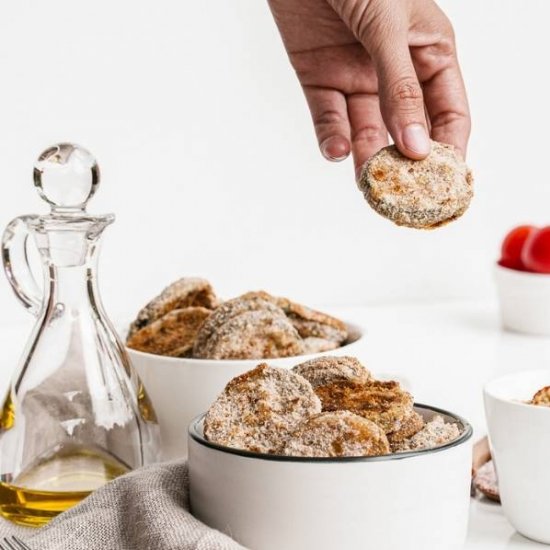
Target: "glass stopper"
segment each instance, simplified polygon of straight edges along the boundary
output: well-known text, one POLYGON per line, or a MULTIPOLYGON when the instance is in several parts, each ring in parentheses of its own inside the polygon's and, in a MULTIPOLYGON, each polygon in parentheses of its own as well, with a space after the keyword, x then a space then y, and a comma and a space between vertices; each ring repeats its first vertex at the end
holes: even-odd
POLYGON ((87 150, 75 144, 67 143, 60 143, 45 149, 38 158, 34 165, 34 184, 42 198, 52 206, 52 210, 60 209, 65 210, 85 210, 88 201, 94 194, 99 184, 100 179, 99 168, 95 159, 87 150))

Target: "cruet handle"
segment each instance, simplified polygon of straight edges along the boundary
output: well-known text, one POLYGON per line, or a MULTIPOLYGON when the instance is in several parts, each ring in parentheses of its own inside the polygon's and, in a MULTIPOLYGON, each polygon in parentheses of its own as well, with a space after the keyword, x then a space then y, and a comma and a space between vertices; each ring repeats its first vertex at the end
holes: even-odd
POLYGON ((28 260, 27 247, 27 241, 31 234, 27 221, 35 217, 31 215, 14 218, 7 226, 2 237, 2 259, 5 273, 17 298, 36 317, 42 309, 43 294, 33 274, 28 260))

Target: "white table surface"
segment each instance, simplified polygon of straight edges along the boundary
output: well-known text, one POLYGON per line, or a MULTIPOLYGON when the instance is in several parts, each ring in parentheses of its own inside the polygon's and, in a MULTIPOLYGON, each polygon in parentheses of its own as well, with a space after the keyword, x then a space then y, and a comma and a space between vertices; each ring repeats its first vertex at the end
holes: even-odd
MULTIPOLYGON (((485 425, 481 389, 485 381, 503 373, 524 369, 538 368, 550 365, 550 338, 529 337, 502 331, 499 326, 498 313, 495 303, 439 302, 431 304, 391 305, 339 309, 334 312, 366 328, 367 334, 364 344, 358 354, 375 375, 397 377, 409 386, 417 401, 441 407, 464 416, 474 427, 476 440, 485 434, 485 425)), ((504 550, 544 548, 548 547, 528 540, 516 533, 502 514, 500 506, 484 500, 472 500, 469 534, 465 549, 504 550)), ((4 391, 32 325, 29 319, 29 325, 0 325, 0 392, 4 391)))

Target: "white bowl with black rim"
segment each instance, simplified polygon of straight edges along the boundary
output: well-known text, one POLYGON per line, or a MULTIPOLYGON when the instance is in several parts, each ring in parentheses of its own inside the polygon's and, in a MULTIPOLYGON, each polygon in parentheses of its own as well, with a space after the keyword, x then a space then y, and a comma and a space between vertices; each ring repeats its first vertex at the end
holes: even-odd
POLYGON ((205 440, 203 433, 204 414, 193 421, 189 429, 190 510, 200 520, 211 527, 227 534, 246 547, 256 550, 335 550, 457 550, 463 547, 467 531, 471 474, 472 428, 465 420, 454 414, 418 403, 414 408, 428 421, 436 415, 442 415, 445 420, 459 425, 461 434, 456 440, 432 449, 399 453, 375 457, 313 458, 264 455, 221 446, 205 440))
POLYGON ((353 323, 346 323, 349 336, 345 345, 327 352, 299 356, 269 359, 235 360, 215 360, 171 357, 152 354, 127 348, 131 361, 139 376, 154 407, 160 427, 161 437, 161 455, 164 460, 186 457, 187 453, 187 439, 182 437, 182 430, 186 429, 194 418, 209 408, 231 379, 254 368, 260 363, 265 362, 274 367, 290 368, 304 361, 317 357, 329 355, 336 356, 348 355, 361 357, 361 350, 364 343, 365 330, 353 323))

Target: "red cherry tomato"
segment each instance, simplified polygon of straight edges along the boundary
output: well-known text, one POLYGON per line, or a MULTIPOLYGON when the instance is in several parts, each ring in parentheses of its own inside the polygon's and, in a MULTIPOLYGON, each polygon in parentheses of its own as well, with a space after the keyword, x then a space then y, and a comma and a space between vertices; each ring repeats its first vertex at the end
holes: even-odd
POLYGON ((537 231, 536 227, 528 225, 523 225, 513 229, 505 236, 501 249, 501 259, 499 260, 499 264, 505 267, 518 270, 525 270, 526 268, 522 256, 522 252, 525 246, 526 241, 531 235, 537 231))
POLYGON ((538 273, 550 273, 550 225, 537 230, 531 233, 524 244, 521 256, 522 262, 528 270, 538 273))
POLYGON ((516 262, 501 258, 497 262, 500 266, 515 270, 524 271, 528 271, 523 264, 519 264, 516 262))

